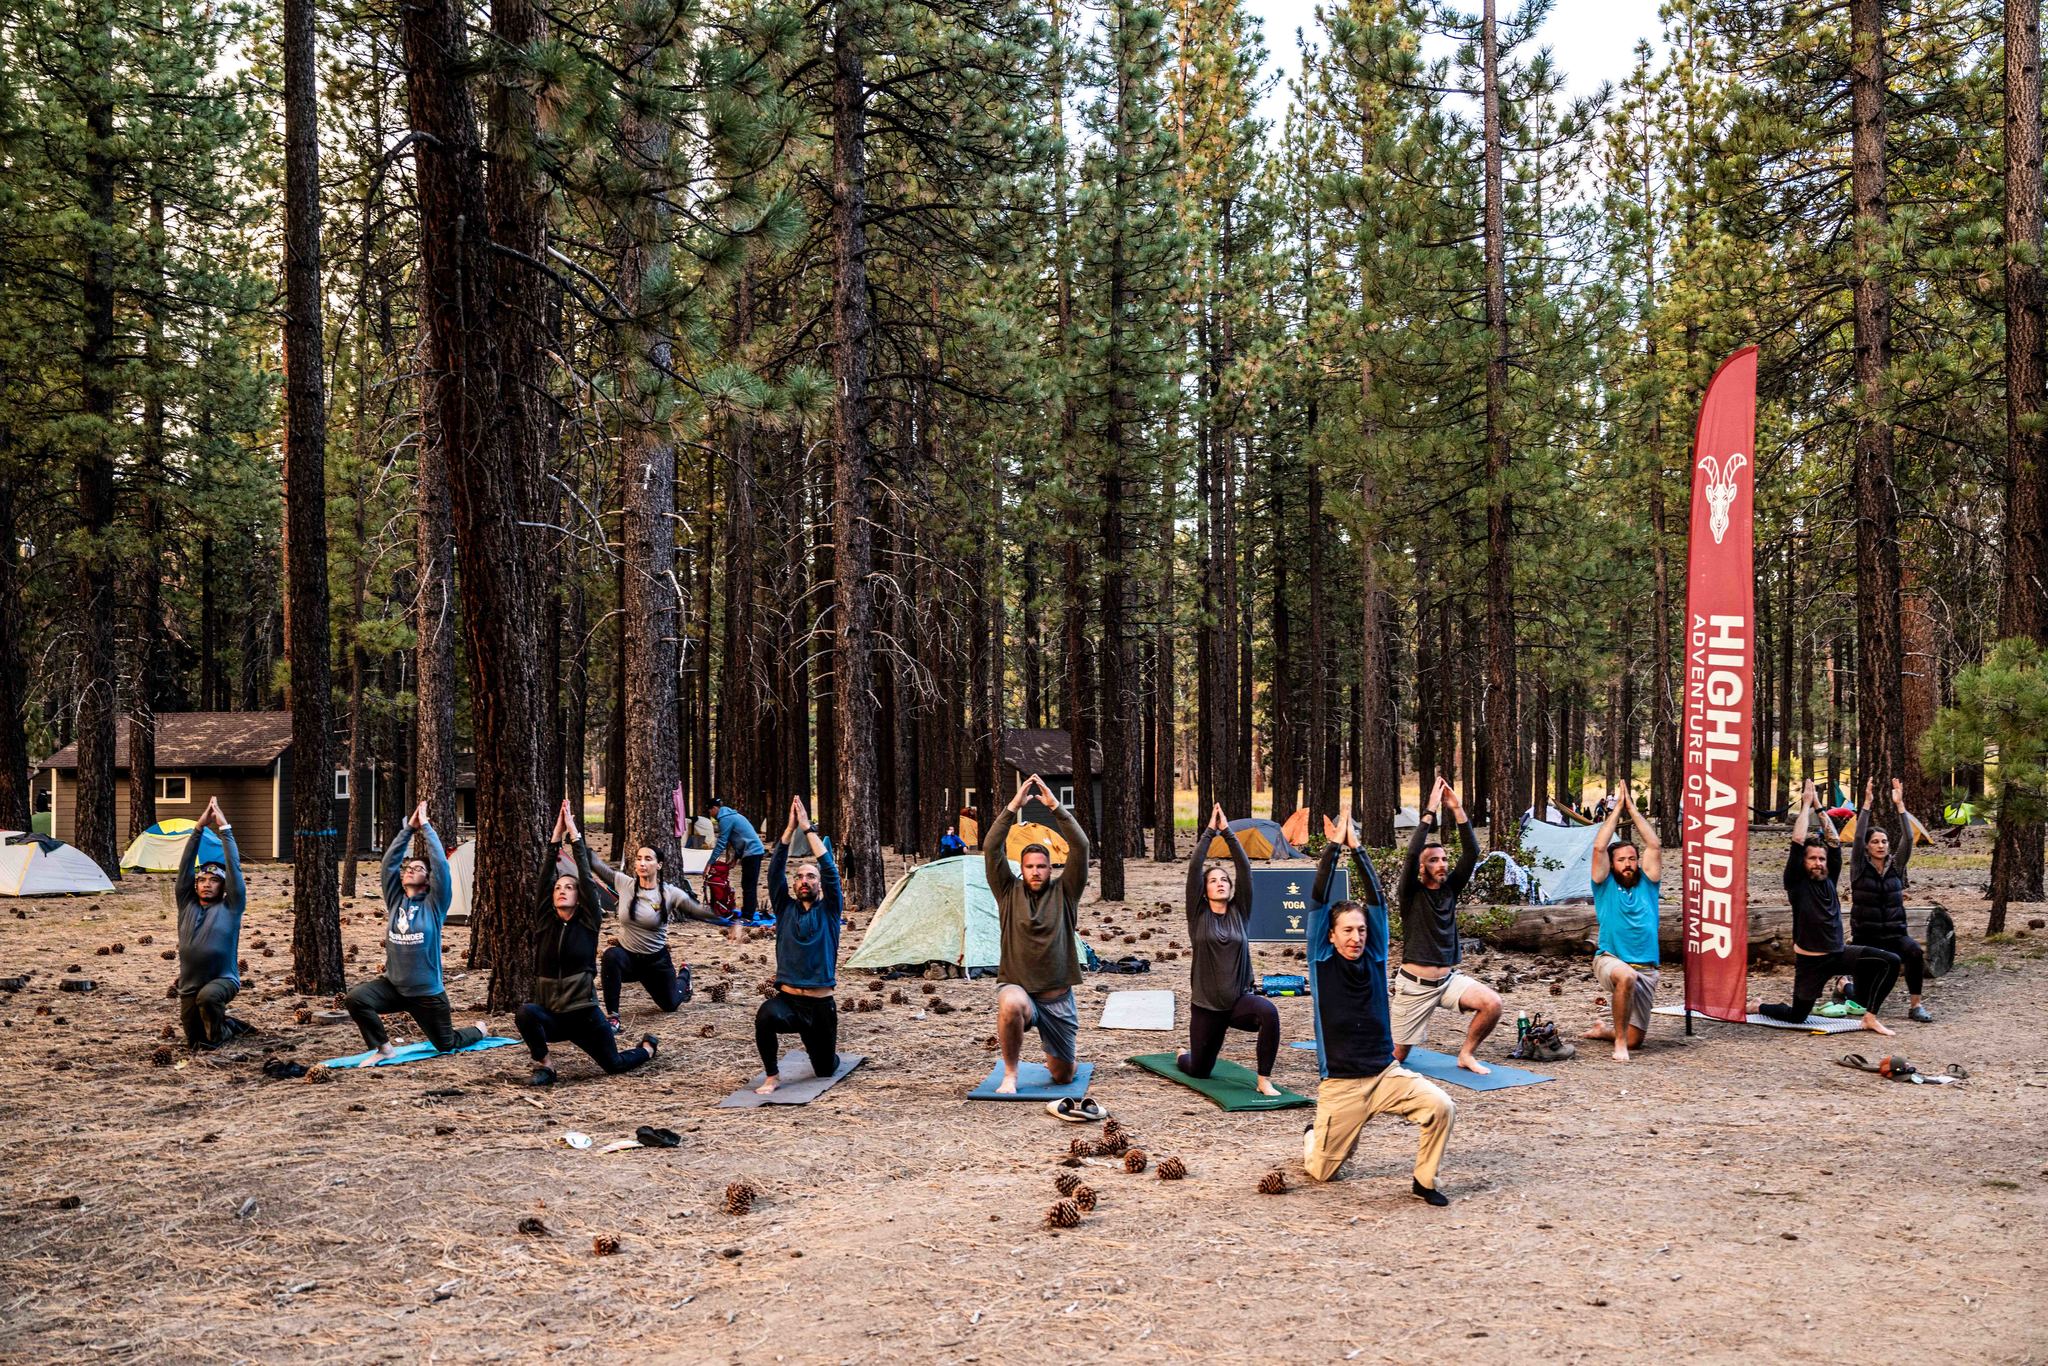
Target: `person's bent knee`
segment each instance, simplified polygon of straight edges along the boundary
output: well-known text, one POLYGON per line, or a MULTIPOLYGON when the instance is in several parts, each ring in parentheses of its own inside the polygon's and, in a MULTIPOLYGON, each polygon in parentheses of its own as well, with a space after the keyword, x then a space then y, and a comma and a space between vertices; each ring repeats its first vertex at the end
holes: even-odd
POLYGON ((1190 1053, 1183 1052, 1178 1055, 1176 1066, 1186 1076, 1197 1079, 1207 1079, 1213 1071, 1213 1066, 1203 1064, 1190 1053))
POLYGON ((375 1011, 372 998, 375 993, 374 979, 359 983, 348 991, 345 998, 347 1004, 352 1007, 375 1011))
POLYGON ((1072 1080, 1076 1072, 1076 1062, 1072 1059, 1061 1059, 1046 1054, 1046 1066, 1051 1080, 1056 1084, 1066 1084, 1072 1080))
POLYGON ((515 1022, 533 1025, 537 1027, 544 1021, 544 1013, 537 1003, 527 1002, 517 1007, 515 1014, 515 1022))

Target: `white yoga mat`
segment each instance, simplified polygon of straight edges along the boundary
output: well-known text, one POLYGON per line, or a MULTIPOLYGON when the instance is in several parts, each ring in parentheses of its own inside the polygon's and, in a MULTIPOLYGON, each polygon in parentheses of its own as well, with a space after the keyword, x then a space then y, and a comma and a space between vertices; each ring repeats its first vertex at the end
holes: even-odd
POLYGON ((1104 1029, 1171 1031, 1175 1023, 1175 996, 1172 990, 1128 990, 1111 992, 1104 1004, 1099 1024, 1104 1029))
MULTIPOLYGON (((1747 1016, 1746 1023, 1774 1029, 1814 1033, 1831 1034, 1862 1030, 1860 1019, 1828 1018, 1810 1015, 1804 1023, 1789 1023, 1752 1013, 1747 1016)), ((1673 1005, 1654 1008, 1652 1014, 1683 1017, 1685 1013, 1683 1006, 1673 1005)), ((1699 1019, 1722 1023, 1732 1023, 1700 1014, 1699 1019)))

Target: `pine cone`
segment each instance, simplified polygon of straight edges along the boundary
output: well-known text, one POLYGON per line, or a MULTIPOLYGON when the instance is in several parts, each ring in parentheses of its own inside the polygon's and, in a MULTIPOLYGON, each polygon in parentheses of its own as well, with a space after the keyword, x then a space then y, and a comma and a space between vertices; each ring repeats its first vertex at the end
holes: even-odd
POLYGON ((138 937, 138 943, 145 946, 153 944, 153 935, 149 934, 143 934, 138 937))
POLYGON ((125 953, 125 943, 117 941, 110 946, 112 954, 119 955, 125 953))
POLYGON ((907 998, 904 992, 900 990, 894 990, 889 995, 889 1000, 891 1004, 900 1005, 904 1005, 908 1004, 907 998))
POLYGON ((1069 1149, 1070 1157, 1083 1158, 1094 1155, 1097 1146, 1091 1141, 1085 1138, 1077 1138, 1071 1141, 1069 1149))
POLYGON ((1111 1136, 1107 1136, 1095 1147, 1098 1153, 1109 1156, 1121 1156, 1131 1150, 1131 1140, 1128 1134, 1121 1132, 1111 1136))
POLYGON ((1148 1164, 1148 1157, 1143 1149, 1129 1149, 1124 1158, 1124 1166, 1127 1173, 1137 1174, 1145 1171, 1148 1164))
POLYGON ((173 1048, 168 1044, 159 1044, 152 1052, 152 1061, 155 1066, 162 1067, 171 1066, 176 1058, 173 1048))
POLYGON ((174 1040, 177 1036, 176 1026, 166 1023, 162 1028, 160 1032, 160 1038, 167 1041, 174 1040))
POLYGON ((1169 1156, 1160 1162, 1157 1169, 1157 1175, 1159 1180, 1174 1181, 1181 1180, 1186 1174, 1186 1167, 1183 1161, 1176 1156, 1169 1156))
POLYGON ((1103 1120, 1102 1133, 1105 1141, 1111 1140, 1128 1132, 1122 1122, 1113 1116, 1103 1120))
POLYGON ((725 1190, 723 1206, 725 1212, 730 1215, 738 1216, 750 1213, 759 1192, 749 1183, 744 1181, 736 1181, 728 1184, 725 1190))
POLYGON ((548 1236, 551 1232, 539 1217, 529 1216, 520 1220, 517 1226, 517 1230, 520 1234, 530 1236, 548 1236))
POLYGON ((1055 1175, 1055 1184, 1061 1196, 1072 1196, 1076 1188, 1082 1184, 1080 1178, 1074 1171, 1063 1171, 1055 1175))
POLYGON ((715 1031, 714 1025, 710 1023, 705 1023, 700 1028, 699 1033, 700 1037, 712 1037, 715 1031))
POLYGON ((707 996, 710 1001, 716 1003, 725 1003, 728 997, 729 983, 721 981, 708 986, 707 996))
POLYGON ((941 997, 934 997, 930 1006, 931 1013, 937 1015, 946 1015, 954 1012, 956 1008, 947 1000, 941 997))
POLYGON ((1070 1194, 1075 1205, 1081 1212, 1091 1212, 1096 1208, 1097 1198, 1097 1193, 1092 1187, 1085 1185, 1078 1185, 1070 1194))
POLYGON ((310 1008, 300 1008, 295 1013, 295 1022, 302 1025, 313 1023, 313 1013, 310 1008))
POLYGON ((620 1247, 618 1240, 612 1236, 599 1234, 593 1237, 592 1244, 593 1255, 602 1257, 616 1254, 620 1247))
POLYGON ((1046 1216, 1046 1223, 1048 1227, 1059 1229, 1070 1229, 1078 1226, 1080 1222, 1080 1212, 1074 1202, 1067 1200, 1062 1200, 1055 1203, 1049 1210, 1046 1216))
POLYGON ((1257 1188, 1260 1194, 1276 1195, 1285 1193, 1289 1187, 1283 1170, 1275 1169, 1267 1173, 1260 1181, 1257 1188))
POLYGON ((921 985, 921 993, 927 995, 932 995, 937 992, 937 988, 936 984, 930 982, 926 982, 921 985))
POLYGON ((175 949, 166 949, 160 952, 160 957, 165 961, 170 961, 175 959, 177 955, 175 949))

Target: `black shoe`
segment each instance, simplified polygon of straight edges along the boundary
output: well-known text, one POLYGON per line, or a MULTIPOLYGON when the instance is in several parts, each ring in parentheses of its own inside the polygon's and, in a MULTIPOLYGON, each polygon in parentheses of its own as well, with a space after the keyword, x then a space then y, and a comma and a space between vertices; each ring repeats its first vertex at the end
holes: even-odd
POLYGON ((1933 1023, 1933 1018, 1923 1005, 1916 1004, 1910 1007, 1906 1018, 1919 1023, 1933 1023))
POLYGON ((1412 1193, 1434 1207, 1446 1207, 1449 1202, 1447 1197, 1438 1189, 1422 1185, 1419 1180, 1412 1180, 1412 1193))
POLYGON ((543 1066, 537 1066, 531 1076, 529 1084, 534 1087, 544 1087, 551 1086, 557 1079, 556 1073, 550 1068, 543 1066))
POLYGON ((651 1126, 641 1126, 636 1132, 636 1138, 644 1147, 655 1148, 674 1148, 680 1145, 680 1136, 673 1130, 651 1126))

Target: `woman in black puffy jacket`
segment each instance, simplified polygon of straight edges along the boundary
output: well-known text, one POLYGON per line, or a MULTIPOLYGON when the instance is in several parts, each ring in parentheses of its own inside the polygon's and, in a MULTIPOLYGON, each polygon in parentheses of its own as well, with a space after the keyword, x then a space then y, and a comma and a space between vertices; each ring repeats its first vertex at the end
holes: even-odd
POLYGON ((1898 850, 1893 850, 1889 832, 1871 817, 1874 781, 1866 781, 1863 804, 1857 815, 1857 841, 1851 867, 1851 941, 1861 946, 1889 951, 1899 956, 1909 992, 1908 1019, 1927 1024, 1933 1019, 1922 1003, 1925 957, 1922 946, 1909 935, 1904 900, 1907 866, 1914 843, 1913 824, 1905 809, 1902 780, 1894 778, 1891 785, 1893 802, 1901 817, 1902 836, 1898 850))

